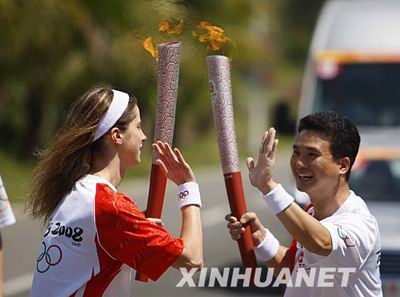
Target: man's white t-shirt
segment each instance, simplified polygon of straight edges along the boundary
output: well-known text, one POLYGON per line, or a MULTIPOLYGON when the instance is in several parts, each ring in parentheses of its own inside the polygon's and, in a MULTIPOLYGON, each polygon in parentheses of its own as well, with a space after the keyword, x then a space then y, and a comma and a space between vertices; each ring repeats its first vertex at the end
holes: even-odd
POLYGON ((0 177, 0 229, 13 224, 16 222, 14 214, 12 210, 11 205, 9 201, 1 176, 0 177))
MULTIPOLYGON (((332 240, 332 252, 327 256, 322 256, 309 252, 299 242, 296 249, 294 268, 291 279, 294 284, 299 273, 309 272, 311 267, 316 267, 317 281, 320 273, 331 275, 330 279, 325 277, 326 282, 333 283, 333 287, 322 287, 314 286, 308 287, 303 281, 301 287, 287 287, 284 297, 298 297, 302 296, 313 297, 321 296, 328 297, 350 296, 371 297, 378 297, 382 296, 381 282, 379 269, 381 248, 380 237, 378 226, 376 219, 372 216, 363 200, 352 192, 347 199, 332 216, 326 218, 320 221, 330 232, 332 240), (349 269, 354 271, 354 273, 345 273, 339 272, 339 268, 342 271, 349 269), (347 281, 347 286, 341 286, 346 283, 347 281)), ((311 215, 315 214, 312 207, 307 211, 311 215)))

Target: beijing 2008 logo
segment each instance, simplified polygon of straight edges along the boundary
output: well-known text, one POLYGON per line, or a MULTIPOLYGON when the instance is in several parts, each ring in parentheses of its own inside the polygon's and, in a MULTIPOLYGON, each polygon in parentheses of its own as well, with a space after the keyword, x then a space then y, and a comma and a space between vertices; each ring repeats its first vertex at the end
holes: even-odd
POLYGON ((60 263, 60 262, 62 258, 62 251, 60 247, 56 245, 51 245, 47 247, 45 242, 42 242, 42 246, 43 250, 42 251, 39 255, 37 259, 37 271, 40 273, 44 273, 48 271, 52 266, 55 266, 60 263))

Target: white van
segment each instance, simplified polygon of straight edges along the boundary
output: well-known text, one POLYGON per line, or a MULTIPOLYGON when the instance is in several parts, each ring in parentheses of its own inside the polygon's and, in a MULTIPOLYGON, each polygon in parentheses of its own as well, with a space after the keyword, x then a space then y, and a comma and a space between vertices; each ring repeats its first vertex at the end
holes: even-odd
POLYGON ((359 129, 361 136, 361 146, 359 155, 354 166, 350 183, 355 192, 364 198, 370 209, 377 219, 381 231, 382 243, 381 272, 384 285, 385 296, 400 296, 400 0, 363 0, 337 0, 326 2, 322 10, 314 33, 303 80, 298 119, 315 111, 337 111, 352 119, 359 129))

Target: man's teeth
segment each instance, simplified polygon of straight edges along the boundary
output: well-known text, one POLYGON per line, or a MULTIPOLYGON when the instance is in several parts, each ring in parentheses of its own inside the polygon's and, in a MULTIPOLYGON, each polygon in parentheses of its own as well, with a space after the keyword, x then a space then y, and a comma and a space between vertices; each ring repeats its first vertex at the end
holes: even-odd
POLYGON ((313 177, 310 175, 301 175, 299 174, 298 176, 300 180, 307 181, 311 179, 313 177))

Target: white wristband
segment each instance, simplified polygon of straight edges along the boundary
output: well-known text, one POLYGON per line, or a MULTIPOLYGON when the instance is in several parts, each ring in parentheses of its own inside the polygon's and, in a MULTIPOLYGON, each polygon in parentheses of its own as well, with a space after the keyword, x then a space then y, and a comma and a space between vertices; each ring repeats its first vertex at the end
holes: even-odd
POLYGON ((286 190, 281 186, 283 185, 279 184, 274 189, 265 195, 263 197, 265 202, 275 215, 281 212, 291 205, 290 204, 294 202, 294 198, 286 192, 286 190))
POLYGON ((200 193, 198 184, 195 182, 188 182, 178 186, 177 193, 178 197, 177 202, 180 209, 188 205, 196 205, 200 207, 202 206, 200 193))
POLYGON ((277 253, 280 245, 279 242, 270 231, 266 228, 265 227, 266 235, 266 236, 262 243, 261 243, 254 249, 255 253, 260 260, 264 262, 266 262, 272 259, 277 253))

